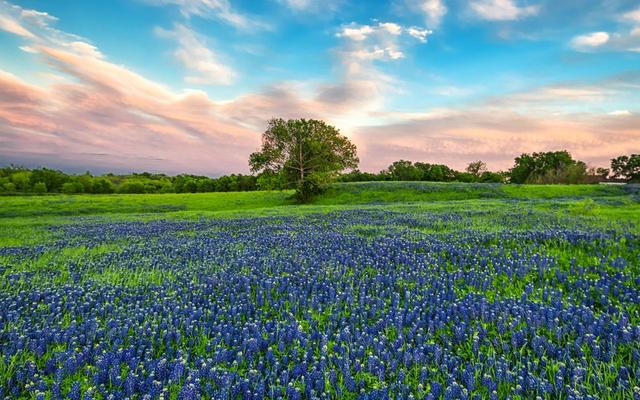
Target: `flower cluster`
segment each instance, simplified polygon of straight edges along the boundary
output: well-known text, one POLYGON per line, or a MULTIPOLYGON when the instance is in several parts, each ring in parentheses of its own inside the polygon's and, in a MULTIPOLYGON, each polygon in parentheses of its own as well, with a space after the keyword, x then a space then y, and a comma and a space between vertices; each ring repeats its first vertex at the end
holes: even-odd
POLYGON ((613 225, 605 229, 524 213, 457 212, 405 213, 369 209, 300 216, 185 221, 113 222, 89 220, 52 227, 50 243, 0 249, 0 272, 5 279, 0 291, 0 398, 80 399, 370 399, 637 398, 640 394, 640 235, 613 225), (484 229, 485 221, 493 221, 493 229, 484 229))

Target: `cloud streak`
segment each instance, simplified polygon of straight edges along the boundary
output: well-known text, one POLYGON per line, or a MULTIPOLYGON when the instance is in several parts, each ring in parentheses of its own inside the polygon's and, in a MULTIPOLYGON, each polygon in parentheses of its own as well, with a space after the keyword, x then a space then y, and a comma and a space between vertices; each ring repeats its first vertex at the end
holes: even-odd
MULTIPOLYGON (((492 168, 507 168, 519 152, 566 148, 579 157, 598 165, 606 165, 608 158, 640 148, 640 110, 631 106, 639 103, 640 71, 632 71, 591 82, 563 82, 533 87, 528 90, 473 99, 454 106, 428 108, 406 112, 400 107, 391 110, 384 102, 398 91, 399 81, 383 67, 411 61, 409 49, 427 42, 431 30, 389 22, 345 25, 333 32, 337 37, 333 80, 273 82, 260 89, 223 101, 212 100, 205 92, 194 90, 176 91, 112 61, 88 40, 56 29, 54 16, 13 6, 1 9, 2 29, 18 37, 23 47, 54 72, 46 85, 33 85, 0 68, 0 158, 4 161, 23 160, 43 165, 63 165, 67 167, 176 172, 188 172, 212 175, 247 171, 247 156, 259 146, 260 134, 270 117, 323 119, 339 127, 358 144, 364 170, 379 170, 398 158, 447 163, 459 169, 475 158, 489 162, 492 168)), ((172 29, 156 32, 176 42, 175 58, 188 70, 187 83, 225 84, 236 78, 233 69, 221 61, 221 56, 185 24, 175 24, 172 29)), ((440 85, 424 93, 448 96, 466 96, 461 88, 440 85)))
POLYGON ((249 30, 258 30, 271 29, 270 25, 260 20, 254 16, 249 17, 234 10, 229 0, 139 0, 149 4, 159 6, 173 6, 178 7, 182 15, 188 18, 193 16, 197 16, 202 18, 219 20, 228 24, 238 29, 249 30))
POLYGON ((219 56, 215 53, 205 44, 204 39, 190 28, 182 24, 176 24, 173 30, 167 30, 160 28, 156 28, 156 32, 159 36, 170 38, 177 42, 178 47, 173 54, 176 60, 188 70, 192 73, 185 78, 186 83, 208 85, 230 85, 236 80, 237 74, 230 66, 226 65, 219 60, 219 56))

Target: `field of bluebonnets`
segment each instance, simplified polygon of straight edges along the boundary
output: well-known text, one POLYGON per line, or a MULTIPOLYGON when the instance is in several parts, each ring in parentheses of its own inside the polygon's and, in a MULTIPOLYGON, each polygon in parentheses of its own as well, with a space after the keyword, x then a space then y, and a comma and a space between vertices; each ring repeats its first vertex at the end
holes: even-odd
POLYGON ((233 194, 184 195, 186 203, 162 208, 162 194, 141 206, 135 196, 102 196, 88 212, 83 197, 0 198, 0 398, 49 399, 454 399, 640 399, 640 188, 500 188, 479 189, 468 186, 445 186, 455 200, 425 184, 406 186, 411 202, 372 201, 366 205, 330 205, 332 196, 342 199, 369 189, 360 185, 324 196, 312 207, 277 206, 286 200, 260 203, 238 203, 240 211, 216 211, 205 204, 233 204, 233 194))

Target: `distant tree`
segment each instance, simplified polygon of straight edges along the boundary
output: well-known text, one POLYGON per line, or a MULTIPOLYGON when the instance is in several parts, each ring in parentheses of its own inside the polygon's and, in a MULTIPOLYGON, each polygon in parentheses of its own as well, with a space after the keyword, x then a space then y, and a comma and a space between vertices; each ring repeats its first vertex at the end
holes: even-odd
POLYGON ((150 192, 146 186, 143 180, 135 179, 126 179, 118 186, 117 191, 118 193, 129 194, 137 194, 148 193, 150 192))
POLYGON ((43 182, 36 182, 33 186, 33 192, 37 194, 43 194, 47 192, 47 187, 45 183, 43 182))
POLYGON ((441 164, 433 164, 417 162, 413 165, 421 172, 421 176, 420 180, 425 181, 443 182, 447 182, 456 180, 456 171, 445 165, 441 164))
POLYGON ((192 178, 187 178, 189 179, 186 179, 183 186, 183 190, 184 192, 193 193, 197 192, 198 185, 197 184, 197 180, 192 178))
POLYGON ((486 163, 480 160, 469 163, 466 168, 466 172, 467 172, 478 177, 482 175, 483 173, 487 171, 487 168, 486 163))
POLYGON ((76 178, 78 183, 79 182, 82 186, 83 188, 82 192, 89 193, 91 193, 92 189, 93 179, 94 179, 92 175, 87 171, 85 174, 77 176, 76 178))
POLYGON ((512 183, 582 183, 586 178, 586 163, 574 160, 566 150, 562 151, 542 152, 527 154, 523 154, 515 159, 515 165, 510 171, 510 178, 512 183))
POLYGON ((505 181, 503 174, 494 172, 486 171, 485 170, 480 176, 478 180, 479 182, 486 183, 500 183, 505 181))
POLYGON ((49 192, 59 192, 61 189, 63 184, 71 180, 70 176, 60 171, 46 168, 39 168, 31 170, 30 182, 33 187, 37 182, 41 182, 45 184, 49 192))
POLYGON ((358 182, 379 181, 387 179, 386 171, 383 171, 379 174, 371 173, 367 172, 363 172, 357 169, 353 170, 348 173, 342 174, 338 177, 338 181, 343 182, 358 182))
POLYGON ((391 180, 400 181, 417 181, 421 180, 422 174, 420 170, 410 161, 403 160, 399 160, 394 162, 388 167, 387 172, 391 180))
POLYGON ((61 192, 67 194, 72 194, 81 193, 84 191, 84 187, 81 182, 77 181, 71 181, 63 184, 61 188, 61 192))
POLYGON ((456 172, 456 174, 455 181, 460 182, 466 183, 470 183, 477 182, 478 178, 477 176, 471 173, 467 172, 456 172))
POLYGON ((249 162, 252 172, 269 172, 281 175, 283 181, 285 185, 296 189, 295 198, 301 202, 309 201, 313 196, 321 191, 324 185, 334 179, 338 174, 346 169, 352 169, 357 167, 359 161, 356 152, 356 147, 334 127, 329 125, 322 121, 302 119, 294 120, 272 119, 262 137, 262 145, 260 151, 251 154, 249 162))
POLYGON ((544 184, 571 184, 588 183, 588 175, 586 165, 580 161, 574 164, 566 165, 555 169, 551 169, 542 175, 532 175, 527 181, 527 183, 544 184))
POLYGON ((30 182, 31 175, 31 171, 18 171, 13 173, 10 178, 12 183, 15 185, 15 190, 21 192, 28 192, 31 188, 31 180, 30 182))
POLYGON ((113 183, 108 179, 103 177, 101 178, 95 178, 92 183, 91 189, 91 193, 100 194, 109 194, 115 192, 115 188, 113 183))
POLYGON ((610 173, 610 169, 601 167, 599 167, 594 170, 594 175, 598 176, 605 179, 609 177, 610 173))
POLYGON ((16 187, 14 183, 11 182, 7 182, 3 184, 3 187, 6 192, 12 193, 16 191, 16 187))
POLYGON ((640 182, 640 154, 632 154, 629 156, 624 155, 618 157, 611 160, 611 172, 615 178, 620 178, 625 179, 630 182, 640 182))

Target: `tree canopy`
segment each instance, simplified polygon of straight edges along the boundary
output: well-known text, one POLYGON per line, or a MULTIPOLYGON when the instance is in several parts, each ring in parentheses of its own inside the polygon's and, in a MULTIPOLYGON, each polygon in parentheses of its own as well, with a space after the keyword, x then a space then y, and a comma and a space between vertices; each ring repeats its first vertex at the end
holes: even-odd
POLYGON ((618 157, 611 160, 611 171, 615 178, 620 178, 625 179, 631 182, 640 182, 640 154, 632 154, 629 156, 624 155, 618 157))
POLYGON ((587 167, 584 162, 574 160, 568 151, 563 150, 561 151, 537 152, 530 154, 525 153, 515 158, 515 165, 510 171, 511 183, 586 183, 587 167))
POLYGON ((356 151, 356 147, 334 127, 322 121, 310 119, 285 120, 281 119, 271 119, 262 137, 262 146, 260 151, 251 154, 249 162, 252 172, 261 172, 279 176, 281 184, 287 187, 296 189, 296 198, 303 202, 307 201, 321 190, 323 185, 334 179, 341 171, 357 168, 359 160, 356 151))

